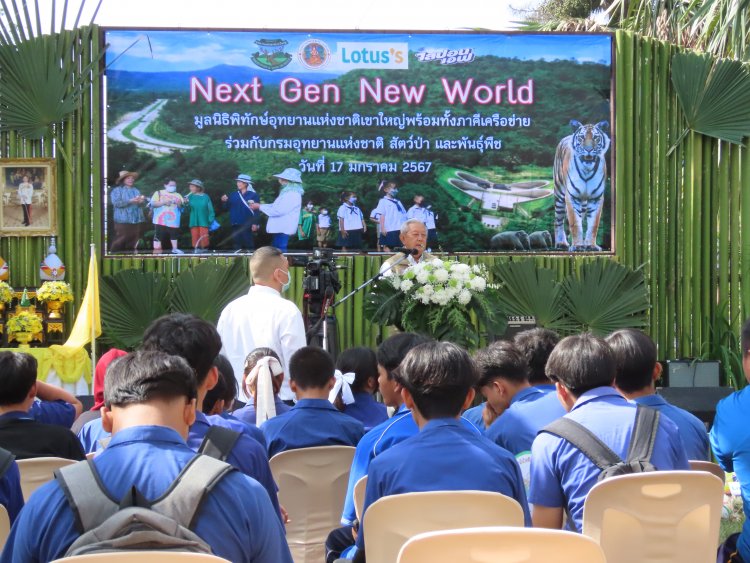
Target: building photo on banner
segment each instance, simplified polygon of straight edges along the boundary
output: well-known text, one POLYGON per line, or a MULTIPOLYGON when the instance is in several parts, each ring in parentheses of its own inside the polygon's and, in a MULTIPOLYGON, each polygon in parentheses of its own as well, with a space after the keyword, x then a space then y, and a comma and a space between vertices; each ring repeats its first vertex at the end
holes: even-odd
POLYGON ((510 252, 613 252, 613 42, 610 34, 257 31, 161 30, 106 28, 102 40, 107 45, 105 146, 107 178, 104 197, 106 252, 111 255, 248 252, 271 241, 275 233, 288 235, 290 253, 305 253, 320 245, 343 251, 381 252, 408 217, 425 222, 432 252, 487 253, 510 252))
POLYGON ((0 180, 2 187, 0 194, 0 234, 4 236, 46 236, 56 234, 56 214, 55 210, 56 192, 55 159, 41 159, 0 159, 0 180))

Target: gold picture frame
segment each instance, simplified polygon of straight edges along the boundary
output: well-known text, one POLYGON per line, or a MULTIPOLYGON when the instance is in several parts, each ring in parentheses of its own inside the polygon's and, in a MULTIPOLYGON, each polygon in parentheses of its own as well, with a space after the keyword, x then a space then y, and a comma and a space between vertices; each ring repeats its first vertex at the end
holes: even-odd
POLYGON ((56 175, 56 163, 54 159, 44 158, 25 158, 23 159, 0 159, 0 235, 24 237, 31 236, 49 236, 57 234, 56 198, 57 194, 56 175))

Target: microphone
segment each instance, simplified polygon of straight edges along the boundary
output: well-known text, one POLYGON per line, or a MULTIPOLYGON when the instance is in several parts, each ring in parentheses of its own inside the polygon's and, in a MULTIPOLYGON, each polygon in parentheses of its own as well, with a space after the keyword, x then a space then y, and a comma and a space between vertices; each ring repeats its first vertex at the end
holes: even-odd
POLYGON ((398 253, 402 253, 408 255, 415 255, 419 254, 419 250, 417 249, 408 248, 404 247, 394 247, 394 252, 398 253))

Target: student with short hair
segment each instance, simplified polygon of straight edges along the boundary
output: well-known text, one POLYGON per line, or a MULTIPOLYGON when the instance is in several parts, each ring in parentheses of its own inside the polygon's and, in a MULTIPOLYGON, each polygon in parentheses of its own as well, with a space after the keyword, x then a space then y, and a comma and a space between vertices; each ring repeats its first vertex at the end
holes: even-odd
POLYGON ((661 377, 662 365, 657 360, 657 349, 652 339, 641 331, 634 329, 621 329, 607 336, 606 340, 613 352, 616 365, 615 387, 627 400, 656 409, 673 421, 678 429, 689 460, 710 460, 710 450, 708 436, 704 423, 699 419, 687 411, 669 403, 661 396, 656 394, 655 383, 661 377))
POLYGON ((84 459, 85 455, 75 435, 67 428, 57 425, 38 422, 29 412, 37 393, 37 359, 28 354, 7 351, 0 353, 0 447, 9 451, 18 459, 26 459, 40 457, 57 457, 78 460, 84 459))
POLYGON ((28 413, 37 421, 48 424, 55 424, 69 429, 82 412, 83 406, 75 395, 55 385, 37 380, 36 398, 28 413))
POLYGON ((238 389, 231 364, 223 354, 218 354, 214 360, 214 365, 217 369, 218 373, 218 377, 216 386, 208 391, 204 400, 202 410, 206 415, 218 415, 226 419, 235 418, 230 415, 238 389))
POLYGON ((361 422, 338 411, 328 400, 329 394, 334 385, 334 363, 329 353, 321 348, 313 346, 304 346, 293 354, 289 362, 290 386, 297 398, 297 402, 291 410, 268 420, 261 425, 267 444, 269 458, 278 453, 289 450, 310 447, 335 445, 356 446, 365 432, 361 422))
MULTIPOLYGON (((466 351, 451 342, 427 342, 416 347, 408 353, 398 370, 397 378, 402 387, 405 403, 410 409, 419 429, 418 433, 378 456, 370 465, 363 509, 365 515, 368 507, 382 497, 412 492, 477 490, 501 493, 518 501, 524 512, 526 524, 531 524, 521 471, 514 457, 507 451, 464 427, 459 421, 460 413, 474 398, 477 373, 474 363, 466 351)), ((364 561, 365 531, 360 526, 355 561, 364 561)))
MULTIPOLYGON (((133 494, 133 489, 148 500, 156 500, 164 494, 181 471, 197 454, 184 442, 195 419, 198 386, 194 370, 183 358, 156 351, 140 351, 115 360, 108 374, 105 391, 104 428, 113 434, 108 447, 91 461, 102 486, 111 498, 119 500, 133 494)), ((215 483, 198 508, 192 530, 210 546, 215 555, 234 562, 292 562, 281 523, 274 516, 274 509, 263 487, 256 481, 236 471, 231 471, 215 483)), ((77 518, 58 481, 54 479, 38 490, 31 498, 14 525, 0 560, 4 563, 57 560, 62 557, 81 533, 76 524, 77 518)))
MULTIPOLYGON (((613 387, 616 369, 615 361, 610 347, 604 340, 589 333, 584 333, 562 339, 550 355, 546 368, 546 375, 555 382, 558 398, 567 412, 565 416, 585 427, 622 459, 626 458, 636 414, 636 405, 628 401, 613 387)), ((564 439, 542 431, 533 442, 532 449, 529 495, 534 526, 558 529, 562 527, 564 511, 568 513, 570 525, 577 531, 581 531, 584 500, 590 489, 597 483, 601 470, 580 450, 564 439)), ((660 417, 652 455, 650 461, 658 470, 688 470, 689 465, 677 428, 667 417, 660 417)))
POLYGON ((352 347, 340 353, 336 361, 337 376, 337 386, 339 376, 341 380, 340 388, 332 398, 334 405, 346 414, 362 422, 366 432, 388 419, 387 410, 384 404, 376 401, 373 395, 378 389, 378 367, 376 355, 372 349, 365 347, 352 347), (347 378, 352 379, 351 383, 347 382, 347 378))
POLYGON ((537 433, 545 426, 566 413, 554 394, 546 394, 529 383, 526 359, 512 342, 498 341, 476 353, 475 358, 479 374, 477 387, 487 401, 487 407, 500 414, 484 433, 486 437, 515 455, 529 452, 537 433))
POLYGON ((292 408, 278 397, 285 376, 279 356, 273 349, 266 347, 261 347, 255 349, 247 355, 245 362, 243 389, 245 396, 250 399, 245 406, 233 412, 234 416, 244 422, 254 425, 259 425, 269 419, 289 411, 292 408), (260 402, 260 412, 257 410, 260 402))

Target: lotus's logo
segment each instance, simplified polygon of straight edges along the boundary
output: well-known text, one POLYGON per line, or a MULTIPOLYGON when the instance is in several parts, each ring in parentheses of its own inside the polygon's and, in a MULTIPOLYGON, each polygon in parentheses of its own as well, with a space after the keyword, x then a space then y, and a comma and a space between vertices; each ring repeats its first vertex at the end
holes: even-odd
POLYGON ((284 47, 289 43, 285 40, 281 39, 261 39, 254 41, 259 50, 252 55, 251 59, 253 63, 262 68, 268 70, 276 70, 286 66, 292 61, 292 55, 284 51, 284 47))

